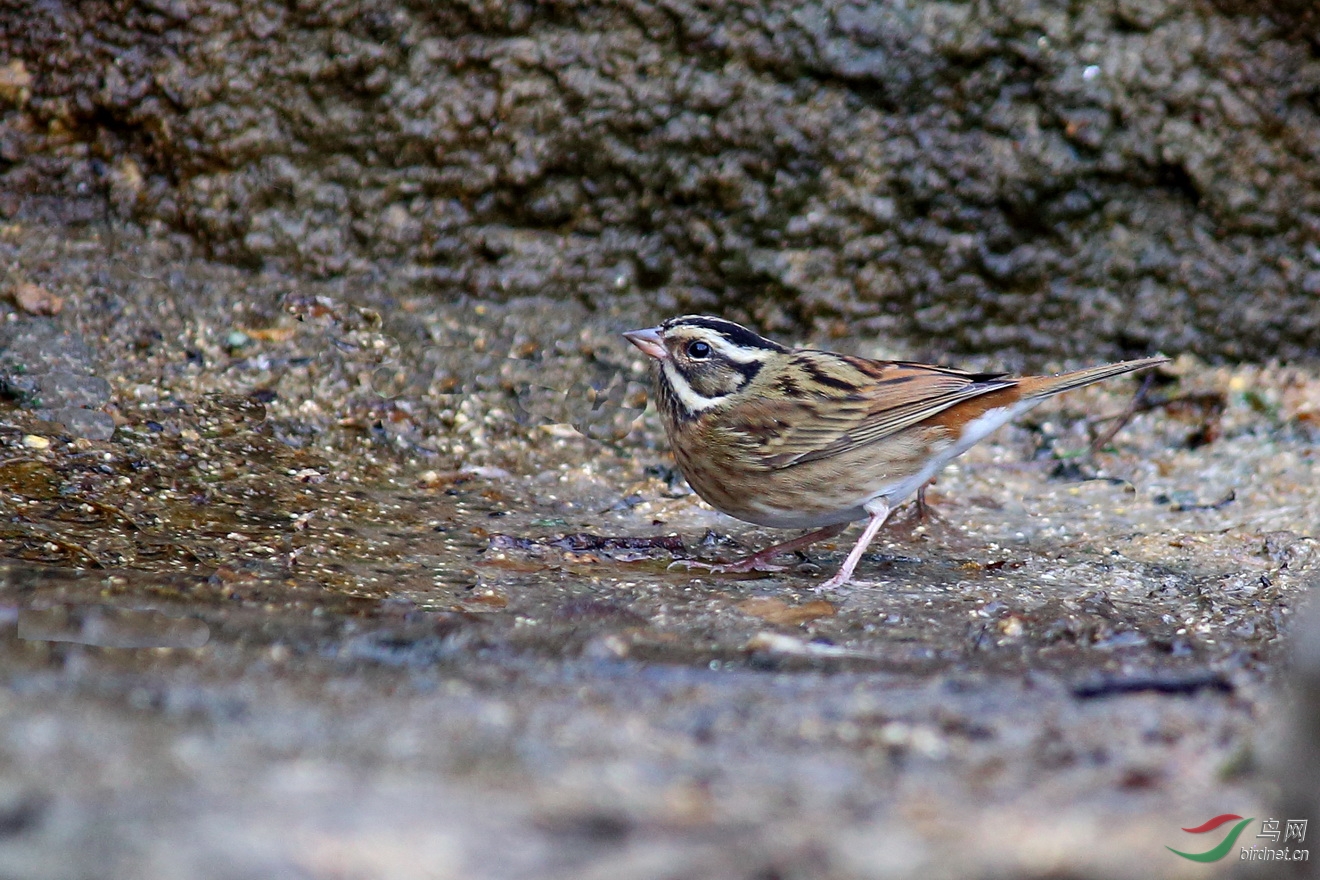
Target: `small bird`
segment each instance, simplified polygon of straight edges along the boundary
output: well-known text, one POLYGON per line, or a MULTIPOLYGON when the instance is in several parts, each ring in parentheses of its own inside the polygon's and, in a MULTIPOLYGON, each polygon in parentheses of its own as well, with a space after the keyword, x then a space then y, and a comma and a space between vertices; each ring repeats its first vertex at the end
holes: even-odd
POLYGON ((779 571, 769 560, 841 533, 851 521, 870 519, 839 571, 817 589, 835 589, 848 583, 863 553, 896 505, 926 485, 945 465, 998 428, 1053 395, 1111 377, 1165 363, 1166 357, 1150 357, 1050 376, 1011 377, 1003 373, 975 373, 913 362, 873 360, 820 350, 787 348, 729 320, 689 314, 622 335, 654 361, 657 406, 679 468, 698 495, 719 511, 761 526, 815 530, 713 571, 779 571))

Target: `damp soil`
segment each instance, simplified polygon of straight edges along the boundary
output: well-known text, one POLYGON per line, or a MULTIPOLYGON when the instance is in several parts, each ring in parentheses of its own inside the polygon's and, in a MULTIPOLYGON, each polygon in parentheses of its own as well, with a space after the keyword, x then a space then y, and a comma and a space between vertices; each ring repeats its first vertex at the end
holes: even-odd
MULTIPOLYGON (((1222 812, 1263 815, 1277 791, 1267 753, 1284 734, 1280 675, 1295 611, 1317 580, 1320 371, 1315 365, 1211 367, 1185 356, 1150 378, 1116 381, 1048 404, 967 454, 930 490, 931 514, 901 509, 844 591, 813 590, 843 558, 855 531, 759 576, 717 576, 682 563, 726 559, 785 536, 732 521, 703 506, 677 475, 645 393, 645 367, 617 334, 659 317, 627 297, 608 309, 524 297, 496 303, 419 296, 381 276, 321 283, 205 262, 183 238, 146 237, 128 227, 13 224, 0 231, 0 251, 16 276, 60 300, 58 315, 35 315, 0 303, 0 874, 27 877, 1200 877, 1205 868, 1167 854, 1185 827, 1222 812)), ((907 350, 864 338, 854 349, 887 357, 907 350)))

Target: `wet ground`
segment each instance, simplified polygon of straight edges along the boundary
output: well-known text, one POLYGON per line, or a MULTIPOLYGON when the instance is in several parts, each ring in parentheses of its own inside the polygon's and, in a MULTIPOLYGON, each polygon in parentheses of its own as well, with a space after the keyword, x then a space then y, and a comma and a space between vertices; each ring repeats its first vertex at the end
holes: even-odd
MULTIPOLYGON (((0 875, 22 877, 1192 877, 1211 871, 1164 848, 1200 849, 1180 830, 1227 811, 1254 817, 1278 809, 1280 767, 1305 766, 1281 684, 1296 610, 1318 576, 1320 374, 1315 367, 1212 367, 1184 357, 1158 375, 1084 390, 1041 408, 965 456, 931 491, 934 519, 900 511, 846 590, 822 596, 811 589, 841 561, 855 533, 811 551, 780 575, 730 578, 670 566, 676 559, 721 559, 784 537, 713 514, 676 478, 653 412, 643 410, 644 365, 616 334, 660 317, 640 297, 622 296, 611 313, 535 299, 485 305, 394 291, 388 277, 318 285, 201 262, 184 242, 104 227, 76 229, 13 224, 0 232, 10 283, 39 287, 51 317, 0 304, 0 676, 0 875)), ((871 340, 816 340, 871 354, 905 354, 871 340)))

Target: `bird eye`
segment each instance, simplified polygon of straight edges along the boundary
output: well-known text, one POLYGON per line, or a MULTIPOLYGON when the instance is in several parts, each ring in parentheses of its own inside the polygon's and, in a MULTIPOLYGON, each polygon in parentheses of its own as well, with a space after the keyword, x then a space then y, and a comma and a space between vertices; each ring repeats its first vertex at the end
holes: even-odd
POLYGON ((694 359, 705 359, 709 357, 711 353, 711 347, 708 343, 701 341, 692 341, 686 348, 688 356, 694 359))

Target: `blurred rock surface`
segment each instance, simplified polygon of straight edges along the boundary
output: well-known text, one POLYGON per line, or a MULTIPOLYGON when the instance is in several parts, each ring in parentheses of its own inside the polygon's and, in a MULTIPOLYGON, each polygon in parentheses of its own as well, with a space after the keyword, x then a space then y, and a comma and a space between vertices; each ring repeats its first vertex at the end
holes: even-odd
POLYGON ((220 259, 321 275, 384 272, 444 297, 546 295, 600 305, 623 292, 645 293, 657 313, 717 309, 777 331, 795 324, 902 338, 932 351, 999 351, 1098 356, 1161 350, 1257 361, 1314 357, 1320 337, 1320 64, 1313 48, 1320 32, 1310 3, 1112 0, 1075 6, 1014 0, 993 3, 709 2, 379 4, 106 0, 76 4, 0 2, 0 209, 12 219, 96 222, 111 214, 191 234, 220 259))

